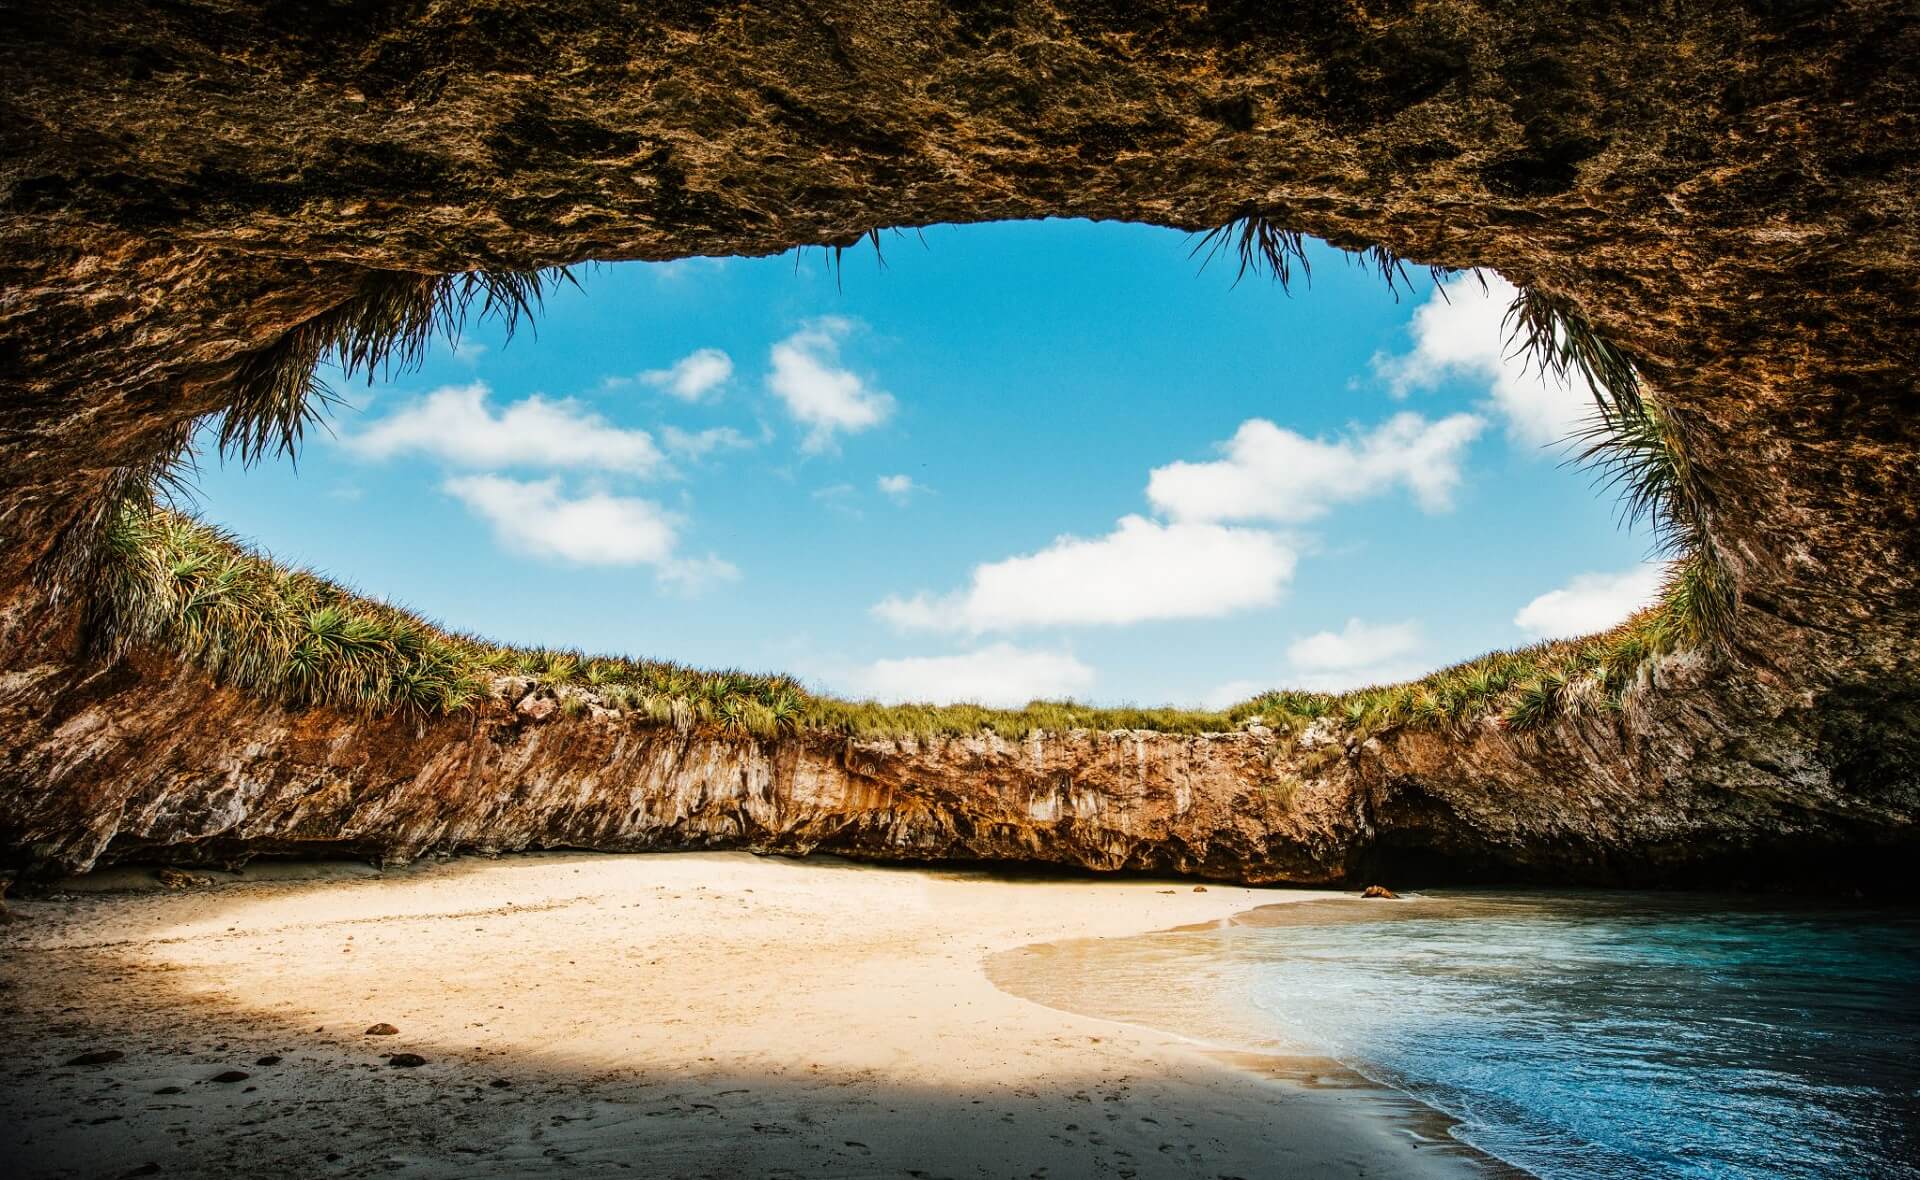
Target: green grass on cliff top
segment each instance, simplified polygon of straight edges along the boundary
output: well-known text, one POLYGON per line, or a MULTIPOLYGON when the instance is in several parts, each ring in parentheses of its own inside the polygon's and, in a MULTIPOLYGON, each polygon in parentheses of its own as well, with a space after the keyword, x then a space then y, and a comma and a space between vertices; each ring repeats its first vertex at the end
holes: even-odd
POLYGON ((146 646, 176 653, 224 683, 293 706, 327 706, 367 713, 451 714, 489 703, 499 676, 529 678, 559 696, 565 713, 613 710, 626 722, 728 731, 761 737, 804 731, 878 737, 961 735, 990 731, 1015 740, 1037 731, 1146 730, 1183 734, 1231 731, 1258 724, 1292 732, 1324 717, 1349 730, 1456 726, 1490 718, 1512 729, 1535 728, 1576 706, 1615 710, 1649 658, 1686 644, 1687 563, 1679 566, 1664 601, 1602 636, 1492 653, 1408 683, 1336 694, 1274 690, 1220 711, 1169 708, 1093 708, 1066 701, 1036 701, 1020 709, 851 701, 813 694, 788 676, 690 669, 673 663, 504 646, 439 628, 413 614, 254 552, 212 526, 168 509, 129 503, 108 531, 103 591, 96 600, 95 633, 114 651, 146 646))

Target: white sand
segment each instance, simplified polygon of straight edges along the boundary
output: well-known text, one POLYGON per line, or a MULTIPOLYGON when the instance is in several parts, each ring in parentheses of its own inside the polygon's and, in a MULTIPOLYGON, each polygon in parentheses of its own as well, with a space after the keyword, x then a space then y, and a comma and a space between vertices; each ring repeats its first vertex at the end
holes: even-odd
POLYGON ((162 1176, 515 1175, 553 1170, 674 1176, 1265 1177, 1483 1175, 1482 1165, 1372 1089, 1308 1089, 1232 1066, 1173 1036, 1053 1011, 998 991, 983 974, 983 955, 1035 941, 1132 933, 1223 918, 1252 906, 1327 894, 1079 877, 1031 880, 722 854, 615 856, 555 854, 453 864, 381 877, 229 884, 176 894, 77 894, 15 905, 25 920, 0 929, 0 1037, 8 1058, 0 1087, 0 1174, 109 1177, 152 1163, 162 1176), (107 1066, 61 1067, 68 1058, 98 1048, 126 1054, 107 1066), (424 1067, 390 1068, 383 1054, 424 1055, 424 1067), (251 1076, 225 1085, 207 1079, 232 1068, 251 1076), (376 1021, 398 1026, 398 1036, 365 1036, 376 1021))

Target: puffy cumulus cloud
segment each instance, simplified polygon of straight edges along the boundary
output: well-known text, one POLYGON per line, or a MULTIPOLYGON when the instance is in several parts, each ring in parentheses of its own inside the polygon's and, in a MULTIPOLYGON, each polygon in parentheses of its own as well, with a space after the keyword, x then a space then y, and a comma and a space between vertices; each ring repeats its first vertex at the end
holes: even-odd
POLYGON ((1473 275, 1459 275, 1443 283, 1415 312, 1410 325, 1413 349, 1400 355, 1375 357, 1374 366, 1397 397, 1416 389, 1430 389, 1451 378, 1486 382, 1489 406, 1505 419, 1508 436, 1516 442, 1542 446, 1563 442, 1580 428, 1593 406, 1583 381, 1563 381, 1545 374, 1509 346, 1505 316, 1517 290, 1498 275, 1487 274, 1485 291, 1473 275))
POLYGON ((901 474, 879 476, 875 484, 880 492, 898 504, 905 504, 916 492, 923 490, 907 475, 901 474))
POLYGON ((1176 462, 1151 471, 1147 496, 1157 508, 1179 521, 1260 520, 1298 522, 1322 516, 1335 504, 1360 500, 1404 487, 1426 512, 1448 509, 1460 482, 1467 448, 1484 428, 1481 418, 1459 413, 1436 421, 1405 411, 1370 430, 1343 438, 1313 439, 1263 419, 1248 419, 1221 448, 1222 458, 1206 462, 1176 462))
POLYGON ((1202 708, 1212 710, 1224 710, 1276 687, 1274 682, 1244 679, 1225 682, 1207 691, 1199 702, 1202 708))
POLYGON ((794 420, 808 430, 802 449, 815 453, 830 447, 838 433, 854 433, 872 428, 890 416, 896 404, 890 394, 870 388, 863 378, 840 364, 839 343, 852 329, 852 322, 835 316, 813 320, 771 348, 768 387, 780 400, 794 420))
POLYGON ((564 492, 558 477, 524 482, 491 474, 448 478, 441 487, 488 524, 503 548, 535 557, 596 566, 653 566, 663 583, 683 590, 736 576, 735 568, 716 558, 682 559, 676 555, 678 519, 653 501, 598 492, 571 497, 564 492))
POLYGON ((1418 658, 1423 640, 1421 625, 1415 619, 1378 624, 1351 617, 1340 631, 1322 631, 1292 642, 1286 650, 1287 670, 1267 680, 1238 679, 1221 684, 1204 695, 1201 703, 1208 708, 1225 708, 1279 687, 1336 692, 1369 685, 1396 683, 1414 679, 1429 669, 1425 661, 1418 658))
POLYGON ((888 597, 873 608, 878 617, 901 628, 979 632, 1041 626, 1121 625, 1168 619, 1208 618, 1275 603, 1292 576, 1298 556, 1282 537, 1267 531, 1201 523, 1161 523, 1130 514, 1107 536, 1089 539, 1064 535, 1042 551, 974 567, 968 587, 944 596, 888 597))
POLYGON ((1628 570, 1610 573, 1586 573, 1574 576, 1566 585, 1538 596, 1520 609, 1512 622, 1522 630, 1538 638, 1574 637, 1607 630, 1656 598, 1666 571, 1665 562, 1648 562, 1628 570))
POLYGON ((740 573, 736 566, 714 555, 710 554, 700 558, 675 558, 659 565, 656 570, 656 576, 662 587, 684 595, 693 595, 713 584, 738 580, 740 573))
POLYGON ((997 707, 1015 707, 1035 699, 1068 697, 1086 691, 1094 682, 1094 671, 1069 653, 1026 649, 1003 642, 960 655, 882 659, 856 671, 851 679, 857 691, 885 702, 974 703, 997 707))
POLYGON ((378 460, 409 454, 426 455, 457 466, 484 469, 528 467, 591 469, 637 475, 654 474, 665 458, 648 431, 618 427, 588 407, 567 399, 551 401, 537 395, 512 403, 497 412, 489 404, 490 388, 483 382, 442 387, 345 438, 344 445, 354 453, 378 460))
POLYGON ((685 458, 697 460, 717 451, 749 448, 754 445, 753 440, 732 427, 717 427, 691 432, 672 426, 666 426, 661 429, 661 442, 669 453, 685 458))
POLYGON ((1398 657, 1402 657, 1418 648, 1421 640, 1419 623, 1413 620, 1376 624, 1351 617, 1341 631, 1323 631, 1293 642, 1287 649, 1288 660, 1294 668, 1304 671, 1334 671, 1373 666, 1398 657))
POLYGON ((1293 642, 1287 649, 1289 672, 1284 681, 1291 687, 1337 692, 1368 685, 1395 683, 1415 678, 1427 670, 1427 664, 1417 657, 1422 644, 1422 628, 1415 619, 1378 624, 1351 617, 1340 631, 1322 631, 1293 642))
POLYGON ((693 402, 701 401, 731 378, 735 368, 731 359, 725 351, 715 348, 701 348, 683 357, 668 368, 643 372, 639 377, 642 381, 684 401, 693 402))

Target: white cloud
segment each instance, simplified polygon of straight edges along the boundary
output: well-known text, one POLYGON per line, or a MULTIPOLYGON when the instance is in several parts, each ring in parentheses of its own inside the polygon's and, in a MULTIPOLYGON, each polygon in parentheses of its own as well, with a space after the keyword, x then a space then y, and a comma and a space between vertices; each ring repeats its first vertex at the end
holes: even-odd
POLYGON ((689 257, 644 264, 644 271, 662 284, 675 284, 698 277, 718 277, 727 272, 733 259, 729 257, 689 257))
POLYGON ((853 484, 844 482, 812 489, 808 497, 834 512, 855 520, 864 519, 864 513, 856 502, 857 490, 853 484))
POLYGON ((813 453, 829 448, 838 432, 856 433, 874 427, 891 415, 895 402, 889 394, 869 387, 861 377, 839 364, 839 342, 853 329, 850 321, 832 316, 812 321, 772 347, 768 387, 782 401, 793 418, 809 430, 802 448, 813 453))
POLYGON ((1165 619, 1206 618, 1275 603, 1292 576, 1297 555, 1280 536, 1266 531, 1209 524, 1162 524, 1134 514, 1121 519, 1113 532, 1095 540, 1064 535, 1042 551, 975 567, 968 588, 943 596, 888 597, 873 608, 877 616, 899 627, 976 632, 1048 625, 1118 625, 1165 619))
POLYGON ((658 580, 664 587, 686 595, 692 595, 712 584, 737 580, 739 576, 738 567, 712 554, 699 558, 675 558, 660 565, 656 571, 658 580))
POLYGON ((1423 674, 1430 666, 1417 656, 1422 644, 1422 629, 1417 619, 1378 624, 1351 617, 1340 631, 1323 631, 1295 641, 1287 649, 1287 671, 1266 680, 1240 679, 1223 683, 1203 695, 1202 704, 1208 708, 1224 708, 1265 692, 1280 688, 1335 692, 1372 685, 1406 682, 1423 674))
POLYGON ((640 380, 684 401, 697 402, 722 385, 732 376, 734 369, 732 360, 726 352, 715 348, 701 348, 682 358, 669 368, 640 373, 640 380))
POLYGON ((569 498, 562 490, 559 477, 524 482, 492 474, 448 478, 441 486, 489 524, 502 548, 540 558, 557 559, 581 565, 654 566, 662 581, 681 590, 738 575, 732 566, 716 558, 684 559, 675 556, 678 520, 653 501, 598 492, 569 498))
POLYGON ((879 476, 876 482, 879 491, 898 504, 905 504, 917 492, 923 490, 907 475, 901 474, 879 476))
POLYGON ((477 363, 480 356, 488 351, 487 345, 462 337, 453 344, 452 351, 454 358, 467 365, 473 365, 477 363))
POLYGON ((1313 439, 1261 419, 1247 420, 1221 448, 1223 459, 1206 462, 1177 462, 1152 470, 1147 493, 1154 505, 1179 521, 1257 520, 1302 521, 1321 516, 1334 504, 1362 499, 1404 486, 1426 512, 1447 510, 1459 484, 1466 448, 1484 427, 1481 419, 1464 413, 1431 422, 1416 413, 1402 412, 1366 433, 1335 439, 1313 439))
POLYGON ((671 425, 661 429, 661 442, 669 452, 682 457, 698 459, 716 451, 750 448, 754 441, 732 427, 716 427, 690 433, 671 425))
POLYGON ((1420 645, 1420 628, 1417 621, 1411 620, 1393 623, 1373 624, 1351 617, 1341 632, 1323 631, 1292 643, 1287 650, 1288 660, 1294 668, 1305 671, 1344 670, 1375 665, 1412 652, 1420 645))
POLYGON ((1206 692, 1199 703, 1203 709, 1222 710, 1277 687, 1273 682, 1242 679, 1226 682, 1206 692))
POLYGON ((652 474, 664 458, 648 431, 618 427, 588 407, 567 399, 551 401, 537 395, 512 403, 496 414, 488 404, 489 386, 479 383, 442 387, 379 420, 364 431, 344 438, 344 446, 368 458, 385 459, 408 453, 426 454, 459 466, 488 469, 528 466, 593 469, 639 475, 652 474))
POLYGON ((1375 357, 1374 366, 1396 396, 1405 396, 1410 390, 1432 388, 1449 378, 1486 382, 1490 406, 1506 419, 1508 436, 1516 442, 1545 446, 1563 441, 1579 429, 1593 405, 1583 379, 1571 382, 1550 378, 1523 357, 1511 353, 1504 319, 1517 290, 1498 275, 1487 273, 1485 291, 1472 275, 1459 275, 1443 284, 1415 311, 1410 328, 1415 343, 1411 353, 1375 357))
POLYGON ((999 643, 962 655, 879 660, 855 672, 852 678, 856 690, 885 702, 974 703, 1002 707, 1018 706, 1039 698, 1059 698, 1083 692, 1094 682, 1094 672, 1069 653, 1025 649, 1006 643, 999 643))
POLYGON ((1534 636, 1544 638, 1574 637, 1604 631, 1647 604, 1657 595, 1666 571, 1665 562, 1649 562, 1628 570, 1612 573, 1586 573, 1574 576, 1566 585, 1533 599, 1514 616, 1513 624, 1534 636))
POLYGON ((1411 679, 1426 671, 1426 664, 1415 657, 1422 644, 1421 626, 1415 619, 1388 623, 1371 623, 1351 617, 1340 631, 1322 631, 1291 643, 1287 650, 1289 673, 1285 678, 1286 686, 1323 691, 1342 691, 1367 685, 1395 683, 1411 679))

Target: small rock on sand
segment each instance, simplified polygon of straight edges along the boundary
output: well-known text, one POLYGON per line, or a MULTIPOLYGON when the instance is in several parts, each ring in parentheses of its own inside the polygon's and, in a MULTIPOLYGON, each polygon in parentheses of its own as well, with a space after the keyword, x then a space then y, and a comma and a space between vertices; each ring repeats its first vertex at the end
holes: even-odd
POLYGON ((396 1027, 388 1023, 382 1022, 373 1025, 365 1030, 365 1035, 374 1036, 384 1036, 397 1035, 399 1031, 396 1027))
POLYGON ((1192 892, 1199 893, 1204 893, 1209 891, 1205 885, 1197 885, 1193 887, 1192 892))
POLYGON ((388 1061, 388 1065, 393 1067, 410 1068, 426 1065, 426 1059, 418 1054, 410 1053, 400 1053, 391 1056, 388 1061))
POLYGON ((280 1063, 283 1059, 278 1055, 270 1054, 261 1057, 254 1063, 258 1066, 271 1066, 280 1063))
POLYGON ((207 1079, 209 1082, 223 1084, 237 1083, 248 1079, 250 1074, 237 1070, 228 1070, 207 1079))
POLYGON ((117 1050, 97 1050, 81 1054, 64 1063, 68 1066, 86 1066, 107 1064, 121 1060, 125 1057, 124 1052, 117 1050))
POLYGON ((1386 887, 1379 885, 1369 885, 1361 893, 1361 898, 1374 899, 1396 899, 1398 895, 1386 887))

